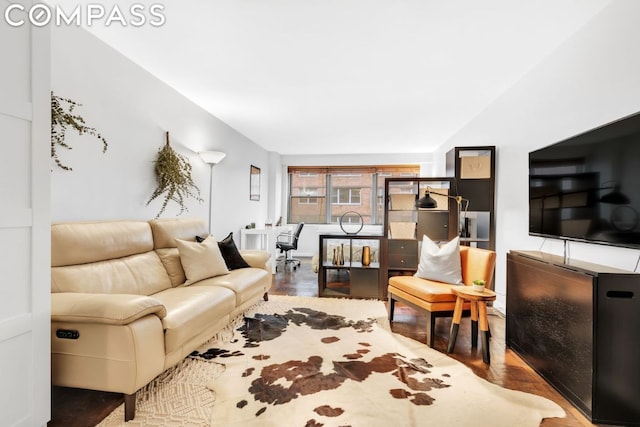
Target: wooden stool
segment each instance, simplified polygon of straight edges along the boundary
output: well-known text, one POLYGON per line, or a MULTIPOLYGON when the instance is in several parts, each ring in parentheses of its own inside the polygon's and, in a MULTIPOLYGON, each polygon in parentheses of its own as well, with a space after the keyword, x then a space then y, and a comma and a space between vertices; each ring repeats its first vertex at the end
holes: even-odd
POLYGON ((447 352, 452 353, 454 349, 460 322, 462 316, 464 301, 470 301, 472 336, 472 347, 477 347, 478 333, 478 321, 480 328, 480 332, 482 340, 483 360, 486 364, 490 364, 489 336, 489 331, 487 313, 486 302, 495 300, 496 296, 495 292, 486 289, 482 292, 474 291, 471 286, 452 286, 451 292, 457 296, 450 332, 449 342, 447 352))

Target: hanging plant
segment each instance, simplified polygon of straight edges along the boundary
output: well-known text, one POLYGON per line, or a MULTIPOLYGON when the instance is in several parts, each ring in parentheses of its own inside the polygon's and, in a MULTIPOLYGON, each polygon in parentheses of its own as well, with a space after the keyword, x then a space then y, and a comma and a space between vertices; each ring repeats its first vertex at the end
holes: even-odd
POLYGON ((85 121, 80 115, 74 113, 74 108, 82 105, 70 99, 58 97, 51 91, 51 156, 54 160, 55 164, 62 169, 70 171, 72 168, 63 164, 59 157, 58 148, 73 149, 65 141, 68 126, 77 131, 79 135, 88 134, 93 136, 102 141, 103 147, 102 153, 105 153, 108 147, 107 141, 95 128, 86 126, 85 121))
POLYGON ((163 213, 168 203, 172 200, 180 205, 180 210, 179 215, 188 210, 185 204, 186 199, 193 197, 199 202, 203 202, 198 187, 194 184, 191 174, 192 167, 187 159, 174 151, 169 143, 169 132, 166 132, 166 144, 158 151, 158 155, 155 165, 155 169, 156 179, 158 186, 147 202, 147 205, 160 196, 164 194, 164 199, 160 210, 156 217, 157 219, 163 213))

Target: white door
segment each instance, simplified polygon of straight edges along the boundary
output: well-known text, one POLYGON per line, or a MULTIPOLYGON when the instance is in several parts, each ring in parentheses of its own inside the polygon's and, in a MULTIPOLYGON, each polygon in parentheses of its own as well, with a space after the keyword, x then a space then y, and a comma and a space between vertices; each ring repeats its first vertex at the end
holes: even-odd
POLYGON ((12 28, 3 17, 9 2, 0 0, 0 112, 0 405, 0 426, 45 426, 50 417, 50 153, 50 65, 49 28, 33 28, 28 24, 12 28))

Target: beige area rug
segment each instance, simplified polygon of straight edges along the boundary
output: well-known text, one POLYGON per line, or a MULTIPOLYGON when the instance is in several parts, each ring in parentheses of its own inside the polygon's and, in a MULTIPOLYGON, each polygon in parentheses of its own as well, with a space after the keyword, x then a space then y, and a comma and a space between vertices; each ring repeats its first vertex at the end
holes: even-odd
POLYGON ((136 418, 125 424, 122 406, 107 417, 99 426, 308 426, 444 426, 538 426, 543 418, 565 416, 564 411, 552 401, 532 394, 505 389, 477 377, 469 368, 449 357, 418 342, 390 332, 385 305, 377 301, 271 296, 270 301, 259 303, 178 366, 163 374, 138 394, 136 418))

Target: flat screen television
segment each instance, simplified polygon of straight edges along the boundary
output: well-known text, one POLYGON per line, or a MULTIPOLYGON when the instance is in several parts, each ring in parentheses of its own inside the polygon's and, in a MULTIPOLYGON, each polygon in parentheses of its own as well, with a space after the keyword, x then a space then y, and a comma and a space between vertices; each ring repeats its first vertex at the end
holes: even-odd
POLYGON ((640 200, 640 113, 632 115, 529 153, 529 235, 574 240, 634 248, 640 248, 640 224, 639 220, 640 200))

